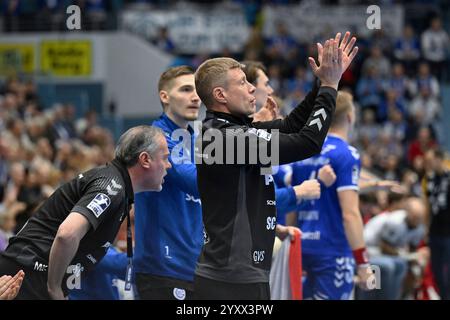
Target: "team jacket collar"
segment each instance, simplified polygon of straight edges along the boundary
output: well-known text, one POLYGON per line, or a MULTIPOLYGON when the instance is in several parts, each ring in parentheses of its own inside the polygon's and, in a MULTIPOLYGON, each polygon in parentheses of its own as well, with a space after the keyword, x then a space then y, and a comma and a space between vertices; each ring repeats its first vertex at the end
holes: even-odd
POLYGON ((134 201, 134 194, 130 177, 128 171, 124 165, 118 160, 117 159, 113 159, 111 163, 111 164, 117 168, 121 175, 125 183, 125 189, 129 204, 130 205, 135 202, 134 201))
POLYGON ((229 113, 226 113, 214 111, 209 111, 209 109, 206 113, 206 117, 205 120, 212 118, 225 120, 230 122, 236 124, 248 125, 252 123, 253 119, 246 116, 239 116, 233 115, 229 113))
MULTIPOLYGON (((168 117, 166 113, 163 113, 160 117, 159 119, 162 124, 163 122, 165 126, 168 131, 172 132, 177 129, 180 129, 180 127, 168 117)), ((191 126, 189 124, 187 129, 192 135, 194 132, 191 126)))

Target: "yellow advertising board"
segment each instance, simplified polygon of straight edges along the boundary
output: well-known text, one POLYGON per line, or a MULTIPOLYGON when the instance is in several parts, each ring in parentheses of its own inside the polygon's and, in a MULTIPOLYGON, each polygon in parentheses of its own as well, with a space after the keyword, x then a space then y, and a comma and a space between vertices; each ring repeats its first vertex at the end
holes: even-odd
POLYGON ((92 71, 92 45, 90 41, 65 41, 42 41, 40 54, 41 60, 41 69, 43 72, 47 72, 54 76, 68 77, 85 76, 90 76, 92 71))
POLYGON ((10 75, 13 73, 20 72, 29 73, 34 72, 35 68, 35 49, 33 44, 7 43, 0 43, 0 75, 10 75))

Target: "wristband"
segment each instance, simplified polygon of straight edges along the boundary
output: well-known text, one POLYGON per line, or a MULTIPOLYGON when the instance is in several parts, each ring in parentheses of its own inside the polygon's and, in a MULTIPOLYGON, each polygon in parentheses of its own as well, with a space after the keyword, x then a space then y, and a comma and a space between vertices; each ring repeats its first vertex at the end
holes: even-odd
POLYGON ((353 250, 353 254, 355 261, 357 265, 365 264, 369 264, 368 254, 366 249, 367 248, 363 247, 355 250, 353 250))

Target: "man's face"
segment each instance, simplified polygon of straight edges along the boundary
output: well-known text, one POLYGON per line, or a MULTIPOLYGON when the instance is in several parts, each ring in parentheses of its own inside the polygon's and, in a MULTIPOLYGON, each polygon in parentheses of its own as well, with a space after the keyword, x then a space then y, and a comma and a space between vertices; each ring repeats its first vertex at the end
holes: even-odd
POLYGON ((149 178, 145 180, 149 183, 148 184, 145 189, 147 190, 160 191, 162 190, 162 185, 164 182, 164 177, 167 173, 167 170, 171 168, 171 165, 168 159, 169 155, 169 152, 166 140, 164 136, 160 135, 158 139, 158 149, 151 156, 151 164, 149 170, 149 178))
POLYGON ((228 71, 227 80, 227 88, 224 88, 224 97, 226 100, 226 104, 227 108, 232 114, 239 115, 243 115, 248 116, 256 112, 256 99, 254 95, 255 88, 252 84, 247 81, 245 74, 240 68, 235 68, 228 71))
POLYGON ((166 106, 165 112, 170 115, 175 116, 172 118, 188 121, 192 121, 197 120, 201 101, 196 92, 194 74, 191 75, 183 75, 174 79, 171 87, 161 99, 166 106))
POLYGON ((266 102, 268 97, 272 95, 274 91, 272 87, 271 87, 269 83, 269 79, 265 73, 261 69, 257 69, 257 76, 255 93, 256 101, 256 105, 258 109, 265 105, 266 102))

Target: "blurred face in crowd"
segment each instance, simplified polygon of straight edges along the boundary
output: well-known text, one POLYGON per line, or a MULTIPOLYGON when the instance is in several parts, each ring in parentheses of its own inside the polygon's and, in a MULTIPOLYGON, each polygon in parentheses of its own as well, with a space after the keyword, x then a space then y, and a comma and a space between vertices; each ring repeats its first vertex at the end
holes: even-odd
POLYGON ((424 204, 423 201, 417 198, 412 198, 407 200, 406 205, 407 214, 406 221, 408 225, 409 228, 416 228, 422 224, 424 223, 425 211, 426 209, 424 204))
POLYGON ((419 71, 418 69, 419 74, 421 77, 425 77, 429 76, 430 72, 430 69, 428 64, 426 63, 421 63, 419 66, 419 71))
POLYGON ((433 149, 432 149, 425 151, 424 160, 424 167, 426 171, 434 171, 437 166, 436 167, 436 162, 435 153, 433 149))
POLYGON ((1 229, 7 232, 13 232, 16 226, 15 216, 9 213, 0 213, 1 214, 3 215, 0 220, 0 229, 1 229))
POLYGON ((187 125, 187 123, 185 122, 197 120, 201 101, 195 89, 195 79, 193 73, 188 75, 183 75, 176 78, 172 81, 172 84, 167 91, 162 89, 160 92, 160 98, 165 106, 165 113, 176 123, 181 126, 187 125))
POLYGON ((404 34, 405 38, 412 38, 414 36, 414 32, 413 28, 409 25, 404 28, 404 34))
POLYGON ((256 105, 258 109, 265 105, 266 102, 268 97, 272 95, 274 91, 269 82, 269 79, 265 73, 265 72, 258 68, 257 73, 257 78, 255 88, 255 92, 254 94, 256 98, 256 105))
POLYGON ((404 69, 402 65, 398 63, 393 66, 393 70, 392 71, 394 76, 397 77, 402 77, 404 74, 404 69))
POLYGON ((400 110, 394 108, 390 110, 389 115, 389 120, 394 123, 401 123, 403 120, 403 115, 400 110))
POLYGON ((425 154, 425 163, 428 170, 433 171, 439 173, 441 173, 445 171, 445 157, 442 153, 438 153, 437 151, 433 149, 429 149, 425 154))
POLYGON ((24 183, 25 181, 25 170, 24 166, 20 163, 13 163, 11 166, 11 173, 10 171, 11 179, 13 180, 16 185, 20 185, 24 183))
POLYGON ((431 138, 431 134, 429 128, 425 127, 423 127, 419 130, 418 135, 418 141, 422 144, 424 145, 430 142, 431 138))
POLYGON ((382 52, 380 48, 376 46, 372 48, 371 53, 372 57, 375 58, 380 58, 382 56, 382 52))
POLYGON ((392 170, 392 171, 397 169, 398 163, 398 157, 395 155, 392 154, 388 156, 386 163, 386 169, 388 170, 392 170))
POLYGON ((442 25, 441 20, 438 18, 434 18, 431 23, 431 28, 436 31, 440 30, 442 25))
POLYGON ((375 121, 375 114, 373 110, 371 109, 365 109, 363 112, 363 119, 362 119, 364 124, 373 124, 375 121))
POLYGON ((223 97, 226 101, 226 106, 231 114, 248 116, 255 113, 256 109, 255 86, 248 82, 246 78, 245 74, 242 69, 238 68, 234 68, 227 71, 227 83, 223 91, 223 97))

